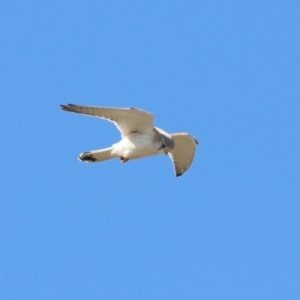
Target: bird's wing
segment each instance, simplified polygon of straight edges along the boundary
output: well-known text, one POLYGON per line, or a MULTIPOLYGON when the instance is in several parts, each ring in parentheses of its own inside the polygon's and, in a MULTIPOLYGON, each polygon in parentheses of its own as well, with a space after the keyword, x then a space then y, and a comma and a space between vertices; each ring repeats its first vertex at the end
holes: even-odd
POLYGON ((65 105, 60 105, 62 110, 76 113, 89 115, 99 117, 113 122, 121 132, 122 137, 126 136, 131 133, 136 132, 144 132, 153 129, 153 125, 154 115, 145 111, 139 109, 131 108, 121 108, 99 107, 93 107, 70 104, 65 105))
POLYGON ((190 166, 193 160, 196 146, 199 143, 193 137, 186 133, 176 133, 171 135, 175 143, 175 146, 173 150, 169 152, 169 154, 173 162, 174 168, 175 168, 175 172, 177 177, 182 175, 190 166))

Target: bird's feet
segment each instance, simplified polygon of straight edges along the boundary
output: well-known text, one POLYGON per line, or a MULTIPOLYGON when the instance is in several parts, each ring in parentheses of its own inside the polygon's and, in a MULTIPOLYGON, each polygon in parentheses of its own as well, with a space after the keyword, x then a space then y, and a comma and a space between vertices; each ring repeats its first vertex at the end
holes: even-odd
POLYGON ((128 161, 129 159, 130 158, 126 158, 121 156, 120 159, 121 162, 124 163, 128 161))

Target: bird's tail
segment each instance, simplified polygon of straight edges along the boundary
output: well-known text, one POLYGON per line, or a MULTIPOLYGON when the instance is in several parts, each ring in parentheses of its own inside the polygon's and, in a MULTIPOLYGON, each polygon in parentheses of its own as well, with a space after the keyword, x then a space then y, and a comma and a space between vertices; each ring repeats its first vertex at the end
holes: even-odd
POLYGON ((118 157, 114 154, 112 154, 113 147, 108 148, 87 152, 84 152, 79 155, 78 159, 85 162, 90 163, 103 161, 115 158, 118 157))

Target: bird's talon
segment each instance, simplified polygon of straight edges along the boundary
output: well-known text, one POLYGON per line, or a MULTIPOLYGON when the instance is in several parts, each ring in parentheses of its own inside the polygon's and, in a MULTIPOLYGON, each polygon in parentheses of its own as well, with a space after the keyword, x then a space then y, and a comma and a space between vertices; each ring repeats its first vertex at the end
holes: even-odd
POLYGON ((129 159, 130 158, 120 157, 120 161, 123 163, 127 162, 129 159))

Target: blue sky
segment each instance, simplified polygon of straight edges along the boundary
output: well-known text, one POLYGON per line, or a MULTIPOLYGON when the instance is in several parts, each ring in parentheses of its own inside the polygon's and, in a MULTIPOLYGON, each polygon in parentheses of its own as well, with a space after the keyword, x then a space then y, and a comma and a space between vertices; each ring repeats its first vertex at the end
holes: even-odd
POLYGON ((59 299, 190 299, 299 299, 300 295, 300 203, 300 140, 299 136, 300 90, 300 28, 300 1, 30 1, 2 1, 0 5, 0 93, 2 101, 0 124, 1 143, 0 202, 0 299, 10 300, 59 299), (192 167, 182 177, 176 178, 169 157, 157 156, 121 164, 116 160, 91 165, 78 162, 79 152, 107 147, 120 139, 119 133, 111 123, 94 118, 65 113, 59 110, 59 104, 74 103, 86 105, 142 108, 156 114, 155 124, 169 132, 187 131, 200 141, 192 167))

